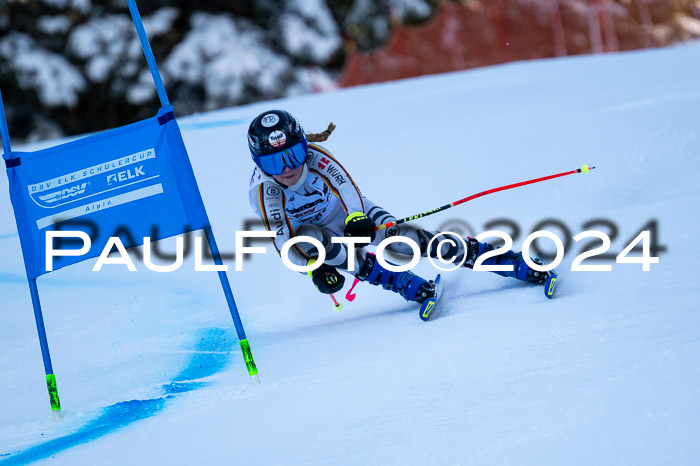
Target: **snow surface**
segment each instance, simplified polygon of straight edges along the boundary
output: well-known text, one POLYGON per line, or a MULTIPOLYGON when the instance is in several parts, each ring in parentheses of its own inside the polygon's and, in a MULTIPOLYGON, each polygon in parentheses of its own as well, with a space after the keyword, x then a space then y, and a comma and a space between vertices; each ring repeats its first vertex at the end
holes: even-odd
MULTIPOLYGON (((425 324, 399 296, 364 284, 357 287, 358 299, 338 313, 304 276, 288 271, 271 250, 244 263, 244 271, 228 274, 263 382, 250 384, 217 277, 208 273, 194 273, 191 259, 177 273, 127 272, 117 265, 92 274, 90 260, 38 279, 51 352, 65 419, 52 421, 39 348, 9 197, 0 195, 0 294, 0 465, 37 461, 71 465, 117 464, 699 464, 697 434, 700 427, 700 288, 697 284, 699 205, 700 43, 668 49, 520 63, 297 97, 182 118, 181 128, 221 251, 232 252, 235 233, 251 215, 246 198, 251 165, 246 146, 247 122, 266 108, 284 107, 300 118, 308 131, 320 131, 332 120, 339 127, 325 145, 341 160, 365 194, 399 216, 413 215, 492 187, 577 168, 585 163, 599 167, 589 175, 575 175, 487 196, 417 222, 427 228, 464 220, 480 232, 493 219, 510 218, 526 232, 544 218, 558 218, 576 234, 593 218, 611 219, 620 230, 610 249, 617 254, 650 218, 659 221, 659 243, 667 247, 649 273, 636 264, 613 264, 613 272, 570 272, 570 266, 581 246, 572 246, 558 269, 562 277, 556 299, 545 300, 542 290, 491 274, 462 270, 447 274, 441 317, 425 324)), ((427 277, 436 271, 424 262, 415 271, 427 277)), ((161 242, 170 251, 175 240, 161 242)))

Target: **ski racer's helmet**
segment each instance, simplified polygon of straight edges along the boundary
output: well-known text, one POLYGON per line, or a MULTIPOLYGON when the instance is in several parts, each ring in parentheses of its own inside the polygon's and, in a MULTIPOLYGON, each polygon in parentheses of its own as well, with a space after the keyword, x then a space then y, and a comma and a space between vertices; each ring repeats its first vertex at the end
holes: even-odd
POLYGON ((304 131, 298 120, 291 114, 283 110, 270 110, 260 114, 251 122, 248 132, 248 143, 252 158, 258 167, 265 173, 269 175, 278 175, 283 173, 285 166, 295 170, 306 162, 308 142, 304 131))

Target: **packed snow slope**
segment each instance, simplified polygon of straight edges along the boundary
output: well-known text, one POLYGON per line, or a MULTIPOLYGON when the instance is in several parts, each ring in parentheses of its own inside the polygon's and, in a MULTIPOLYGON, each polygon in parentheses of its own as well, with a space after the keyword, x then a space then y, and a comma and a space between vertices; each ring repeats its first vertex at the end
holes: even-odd
MULTIPOLYGON (((391 292, 360 284, 357 299, 338 312, 305 276, 286 269, 268 242, 267 253, 244 262, 244 271, 228 273, 263 383, 250 384, 216 274, 194 272, 192 258, 178 272, 158 274, 137 263, 137 273, 115 265, 93 274, 90 260, 38 279, 53 362, 65 418, 52 421, 37 336, 9 196, 0 195, 0 295, 0 465, 43 461, 65 465, 131 464, 699 464, 700 370, 700 303, 698 238, 700 193, 700 43, 660 50, 527 62, 310 95, 183 118, 179 122, 221 251, 232 253, 235 235, 252 217, 246 194, 252 167, 245 136, 249 120, 268 108, 284 108, 297 115, 309 132, 321 131, 332 120, 339 128, 324 145, 338 157, 366 195, 399 217, 416 214, 494 187, 590 165, 596 170, 486 196, 416 223, 429 230, 471 228, 470 235, 495 227, 513 234, 512 223, 520 229, 514 248, 545 218, 561 222, 543 226, 570 244, 562 264, 557 297, 547 301, 541 289, 492 274, 461 269, 444 275, 446 286, 439 319, 426 323, 419 320, 416 307, 391 292), (584 261, 584 265, 612 264, 610 272, 572 272, 570 266, 583 247, 570 237, 591 228, 614 236, 607 261, 584 261), (641 264, 615 263, 615 257, 644 226, 655 220, 658 263, 645 273, 641 264), (488 225, 498 219, 510 219, 511 225, 488 225)), ((425 261, 414 270, 429 278, 437 271, 425 261)), ((0 191, 7 193, 7 179, 0 176, 0 191)), ((161 245, 172 252, 174 238, 161 245)))

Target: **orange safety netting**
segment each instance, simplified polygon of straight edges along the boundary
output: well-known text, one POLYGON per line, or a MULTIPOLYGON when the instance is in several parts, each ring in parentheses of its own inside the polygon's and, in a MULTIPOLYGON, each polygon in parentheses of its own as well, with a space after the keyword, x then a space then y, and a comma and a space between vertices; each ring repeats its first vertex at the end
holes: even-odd
POLYGON ((338 82, 343 87, 486 66, 509 61, 607 51, 628 50, 655 45, 650 34, 651 27, 647 3, 653 6, 656 0, 635 0, 631 3, 607 0, 554 0, 537 3, 500 0, 463 0, 459 2, 443 1, 434 17, 424 24, 412 27, 396 23, 386 44, 373 51, 359 51, 350 46, 343 71, 338 82), (627 3, 625 15, 620 13, 622 5, 627 3), (616 4, 617 14, 613 14, 612 4, 616 4))

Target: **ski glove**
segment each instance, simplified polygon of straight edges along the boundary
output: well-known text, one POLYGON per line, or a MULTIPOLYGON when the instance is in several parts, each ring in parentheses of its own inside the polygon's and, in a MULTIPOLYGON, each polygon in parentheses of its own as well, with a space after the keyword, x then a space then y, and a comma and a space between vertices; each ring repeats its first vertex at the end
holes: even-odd
MULTIPOLYGON (((347 237, 367 237, 371 238, 370 242, 374 240, 376 236, 376 224, 362 212, 356 212, 349 215, 345 220, 345 224, 344 235, 347 237)), ((358 244, 358 246, 365 246, 370 243, 358 244)))
MULTIPOLYGON (((345 277, 339 273, 337 269, 324 263, 319 268, 306 273, 311 277, 314 284, 321 293, 330 294, 338 292, 344 287, 345 277)), ((316 262, 316 258, 310 258, 306 265, 310 265, 316 262)))

